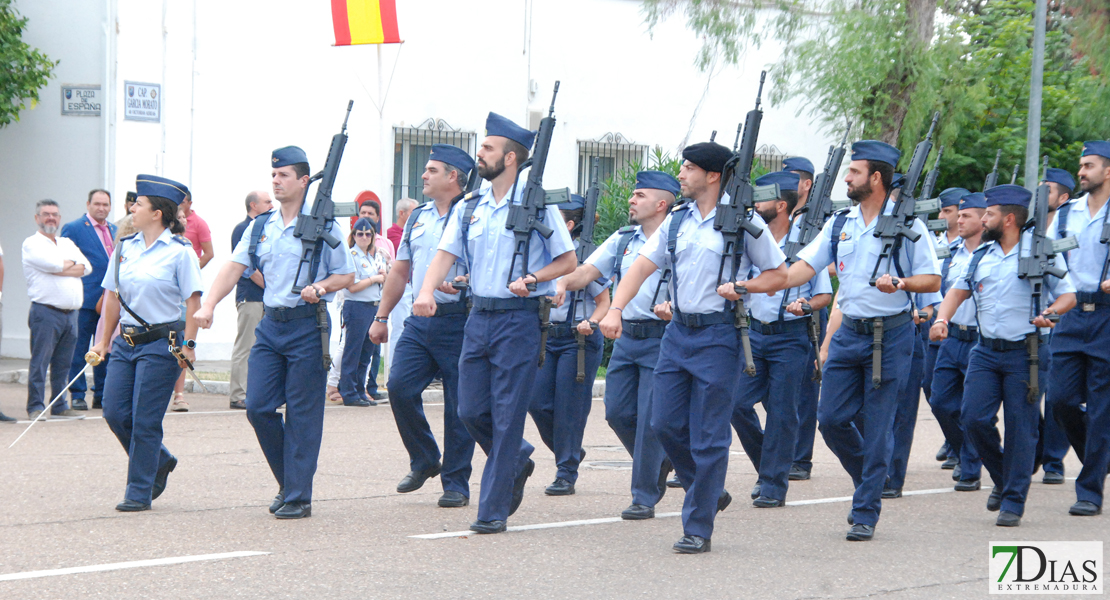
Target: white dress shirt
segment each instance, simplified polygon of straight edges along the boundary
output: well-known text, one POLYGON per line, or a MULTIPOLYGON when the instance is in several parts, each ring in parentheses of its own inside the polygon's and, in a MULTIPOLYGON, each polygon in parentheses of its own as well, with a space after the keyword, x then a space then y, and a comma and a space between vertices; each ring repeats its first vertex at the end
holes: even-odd
POLYGON ((56 235, 54 242, 40 231, 24 240, 22 247, 22 264, 27 286, 28 297, 31 301, 65 310, 79 309, 83 302, 83 285, 80 277, 61 276, 67 259, 84 266, 83 276, 92 272, 91 264, 71 240, 56 235))

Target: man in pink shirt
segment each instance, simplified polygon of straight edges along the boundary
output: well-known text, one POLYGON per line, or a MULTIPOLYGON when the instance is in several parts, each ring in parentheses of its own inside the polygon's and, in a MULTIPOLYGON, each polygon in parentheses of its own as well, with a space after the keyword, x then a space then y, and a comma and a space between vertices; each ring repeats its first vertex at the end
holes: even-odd
POLYGON ((187 193, 185 200, 179 205, 185 215, 187 223, 184 235, 192 244, 193 249, 197 254, 200 268, 203 268, 214 256, 211 232, 206 222, 196 213, 191 209, 192 203, 191 193, 187 193))

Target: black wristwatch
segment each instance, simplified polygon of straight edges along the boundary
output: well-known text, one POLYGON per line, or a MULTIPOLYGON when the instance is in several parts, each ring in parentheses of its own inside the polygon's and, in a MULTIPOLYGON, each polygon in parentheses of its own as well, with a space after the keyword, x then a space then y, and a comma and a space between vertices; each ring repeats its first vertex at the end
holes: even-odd
POLYGON ((190 339, 188 340, 184 340, 182 344, 183 348, 195 349, 196 345, 196 344, 195 340, 190 339))

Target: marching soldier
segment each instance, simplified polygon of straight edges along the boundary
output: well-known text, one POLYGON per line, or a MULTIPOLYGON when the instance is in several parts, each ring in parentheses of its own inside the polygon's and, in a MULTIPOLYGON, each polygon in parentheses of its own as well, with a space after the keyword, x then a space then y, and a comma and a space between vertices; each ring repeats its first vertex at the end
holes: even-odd
MULTIPOLYGON (((1039 396, 1029 400, 1030 376, 1029 336, 1042 336, 1039 328, 1051 328, 1055 324, 1047 316, 1063 314, 1075 305, 1074 289, 1068 276, 1061 279, 1046 274, 1044 284, 1056 300, 1030 323, 1032 288, 1027 280, 1019 278, 1019 242, 1027 216, 1031 192, 1019 186, 1007 184, 985 190, 986 207, 982 237, 985 243, 973 253, 960 277, 946 296, 931 332, 931 338, 941 340, 947 338, 951 319, 964 301, 974 296, 979 326, 979 342, 970 352, 961 418, 965 433, 970 439, 995 484, 986 506, 988 511, 999 511, 996 526, 1019 527, 1034 467, 1036 446, 1038 440, 1039 396), (1000 405, 1004 412, 1005 437, 1003 449, 996 423, 1000 405)), ((1046 344, 1038 348, 1039 380, 1045 380, 1051 360, 1046 344)))
POLYGON ((1107 276, 1108 254, 1106 241, 1107 202, 1110 197, 1110 141, 1090 141, 1085 144, 1080 161, 1079 184, 1086 197, 1079 198, 1055 219, 1052 238, 1060 238, 1065 233, 1078 237, 1079 247, 1069 252, 1067 258, 1069 272, 1077 290, 1076 299, 1080 308, 1062 319, 1053 337, 1052 352, 1054 364, 1048 391, 1050 409, 1083 464, 1076 481, 1077 502, 1068 510, 1074 516, 1093 516, 1101 513, 1106 475, 1110 464, 1110 344, 1105 343, 1110 337, 1110 281, 1107 276))
MULTIPOLYGON (((969 357, 979 338, 975 303, 965 303, 949 317, 946 339, 939 341, 931 394, 928 399, 933 413, 960 467, 960 475, 954 487, 956 491, 979 491, 982 464, 974 447, 963 428, 961 420, 969 357)), ((957 224, 958 241, 950 247, 950 257, 941 260, 942 294, 946 295, 957 282, 976 249, 980 246, 986 202, 983 193, 967 193, 960 202, 957 224)))
MULTIPOLYGON (((323 363, 324 350, 317 322, 317 303, 332 301, 335 292, 346 288, 354 282, 354 268, 349 252, 341 243, 334 249, 320 241, 319 269, 294 282, 302 249, 302 241, 293 235, 305 204, 310 171, 306 154, 293 145, 272 152, 272 180, 275 199, 279 200, 281 209, 262 214, 253 221, 234 250, 230 260, 221 269, 195 318, 202 327, 211 327, 214 307, 233 289, 239 278, 259 270, 265 275, 264 316, 256 331, 256 341, 250 354, 246 403, 247 415, 280 489, 269 509, 278 519, 297 519, 311 516, 312 484, 321 444, 327 371, 323 363), (305 286, 299 295, 290 291, 297 283, 305 286), (277 410, 285 404, 284 416, 277 410)), ((331 230, 337 231, 333 220, 331 230)))
POLYGON ((459 367, 459 414, 471 435, 487 454, 477 520, 469 528, 478 533, 500 533, 522 500, 525 483, 534 470, 533 446, 523 439, 523 428, 536 375, 540 341, 540 298, 555 295, 554 279, 572 272, 578 264, 572 242, 555 205, 547 206, 540 219, 554 230, 549 239, 532 230, 526 262, 526 276, 517 276, 521 261, 513 262, 515 236, 505 226, 513 204, 519 204, 524 185, 517 186, 520 165, 526 161, 536 134, 492 112, 486 120, 487 135, 477 152, 479 174, 492 184, 476 195, 468 195, 464 206, 456 207, 413 306, 413 315, 432 317, 437 309, 434 292, 460 257, 469 262, 473 308, 466 322, 459 367))
POLYGON ((790 267, 787 286, 796 286, 813 278, 815 271, 835 263, 840 283, 838 302, 844 318, 835 332, 830 318, 831 344, 822 379, 822 396, 818 411, 819 426, 826 442, 852 478, 855 488, 848 541, 870 541, 881 509, 881 497, 892 449, 891 432, 898 396, 909 374, 915 333, 912 323, 911 293, 936 292, 939 288, 935 250, 924 224, 917 220, 912 227, 924 240, 914 243, 904 240, 886 268, 899 274, 897 285, 890 273, 883 274, 872 287, 869 281, 882 240, 872 235, 880 214, 893 210, 893 204, 886 201, 900 152, 886 143, 869 140, 854 143, 847 175, 848 195, 858 205, 836 214, 811 244, 799 253, 799 261, 790 267), (864 425, 862 434, 853 423, 858 420, 864 425), (874 362, 879 362, 880 373, 873 373, 874 362))
POLYGON ((601 323, 603 334, 614 340, 622 335, 621 313, 639 293, 645 280, 662 265, 671 270, 673 318, 662 339, 655 374, 651 424, 686 491, 683 513, 683 536, 673 547, 679 553, 702 553, 710 551, 715 513, 726 508, 732 498, 724 489, 731 438, 729 423, 738 376, 739 342, 734 322, 734 303, 741 299, 734 286, 745 286, 748 294, 765 294, 781 289, 785 273, 784 256, 760 219, 753 220, 764 230, 758 238, 742 232, 745 251, 735 272, 747 274, 753 264, 763 271, 754 280, 719 283, 718 277, 725 248, 723 235, 713 227, 720 193, 722 172, 733 154, 724 146, 710 142, 685 147, 679 179, 683 196, 692 199, 674 210, 654 233, 620 283, 609 312, 601 323))
MULTIPOLYGON (((652 311, 660 294, 661 271, 656 270, 647 277, 632 300, 621 310, 622 336, 615 341, 606 374, 605 400, 606 420, 633 459, 631 484, 632 504, 621 513, 622 520, 649 520, 655 516, 654 507, 666 492, 665 480, 672 467, 650 424, 653 401, 653 379, 666 322, 652 311)), ((639 171, 636 177, 635 188, 629 201, 629 226, 613 234, 573 273, 565 278, 568 290, 578 289, 599 278, 621 280, 628 272, 648 239, 658 230, 680 191, 680 184, 672 175, 659 171, 639 171)))
MULTIPOLYGON (((794 460, 799 419, 799 396, 813 379, 814 350, 809 335, 809 319, 803 307, 808 305, 812 314, 822 310, 831 302, 832 289, 827 270, 822 269, 813 279, 797 287, 768 294, 754 294, 751 299, 750 312, 752 317, 750 339, 756 374, 752 376, 742 375, 736 388, 732 421, 743 446, 758 473, 757 490, 753 492, 753 505, 758 508, 784 507, 788 484, 788 477, 794 460), (767 414, 765 431, 761 431, 754 406, 762 402, 767 414), (806 366, 804 377, 799 371, 800 366, 806 366)), ((784 248, 798 197, 800 176, 788 170, 763 175, 755 183, 760 186, 777 184, 781 192, 778 198, 756 204, 754 209, 766 223, 779 248, 784 248)), ((746 366, 741 356, 738 369, 743 370, 746 366)), ((753 267, 752 274, 756 274, 759 268, 753 267)))
POLYGON ((202 284, 198 261, 189 241, 181 235, 185 228, 177 221, 177 209, 187 193, 184 184, 152 175, 138 175, 136 182, 137 199, 131 210, 137 233, 122 238, 115 248, 101 285, 107 292, 103 305, 104 337, 90 352, 102 357, 109 353, 110 333, 120 324, 121 334, 111 344, 103 402, 104 418, 128 454, 128 482, 124 501, 115 507, 119 512, 147 511, 165 489, 169 473, 175 469, 178 461, 163 445, 162 422, 178 376, 185 365, 173 354, 178 349, 187 360, 193 361, 197 324, 191 315, 199 307, 202 284), (181 321, 181 302, 187 306, 186 319, 181 321))
MULTIPOLYGON (((402 441, 410 457, 410 471, 396 487, 399 494, 419 490, 428 478, 440 476, 443 492, 437 504, 445 508, 468 506, 470 496, 469 483, 474 442, 459 416, 458 405, 459 383, 459 361, 468 309, 466 296, 450 285, 457 279, 465 280, 466 264, 459 258, 451 267, 446 277, 433 293, 436 305, 433 316, 412 315, 405 321, 400 338, 393 349, 392 367, 387 385, 392 409, 402 441), (421 393, 438 373, 442 375, 444 399, 444 436, 442 457, 423 410, 421 393)), ((388 317, 401 299, 410 280, 414 289, 421 290, 428 269, 454 211, 463 211, 456 200, 463 196, 474 161, 466 152, 452 145, 436 144, 432 148, 423 176, 423 194, 434 200, 414 209, 404 229, 393 267, 387 279, 378 311, 370 330, 371 339, 380 344, 388 340, 388 317)))

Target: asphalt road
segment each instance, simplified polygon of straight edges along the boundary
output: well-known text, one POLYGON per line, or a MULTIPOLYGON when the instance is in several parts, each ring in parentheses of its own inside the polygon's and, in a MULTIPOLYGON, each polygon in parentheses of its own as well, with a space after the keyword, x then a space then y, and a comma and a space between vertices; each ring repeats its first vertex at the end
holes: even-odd
MULTIPOLYGON (((1036 475, 1021 528, 998 529, 984 506, 989 491, 954 493, 950 476, 932 457, 941 443, 941 433, 923 400, 906 489, 927 492, 887 501, 872 543, 845 542, 851 480, 819 440, 812 480, 792 483, 787 501, 801 503, 777 509, 753 509, 747 495, 755 480, 754 470, 736 442, 726 485, 736 500, 717 518, 712 553, 695 556, 674 555, 670 547, 682 534, 676 515, 635 523, 613 519, 630 503, 629 472, 619 467, 630 459, 604 421, 603 403, 595 400, 584 443, 589 453, 573 497, 546 497, 542 488, 554 479, 554 460, 529 422, 525 435, 537 444, 535 474, 528 483, 524 502, 508 526, 560 525, 488 536, 465 535, 426 540, 411 536, 463 531, 475 517, 483 455, 478 449, 471 481, 473 505, 459 509, 438 509, 439 481, 404 496, 393 490, 409 467, 388 406, 372 408, 328 407, 311 519, 278 522, 265 510, 277 488, 243 412, 228 410, 225 397, 190 394, 191 413, 166 415, 164 441, 180 460, 166 491, 149 512, 125 514, 112 509, 123 498, 127 457, 96 410, 86 420, 40 423, 12 449, 6 448, 26 425, 0 425, 0 472, 6 508, 0 515, 0 598, 456 598, 970 598, 988 596, 988 541, 1106 540, 1110 517, 1080 518, 1067 516, 1079 463, 1069 454, 1067 484, 1049 487, 1036 475), (103 565, 159 559, 168 561, 105 571, 103 565), (89 572, 51 572, 82 567, 89 572)), ((0 406, 6 414, 24 417, 25 386, 0 383, 0 406)), ((681 510, 682 490, 671 490, 656 510, 673 514, 681 510)), ((426 407, 438 436, 442 426, 442 406, 426 407)))

